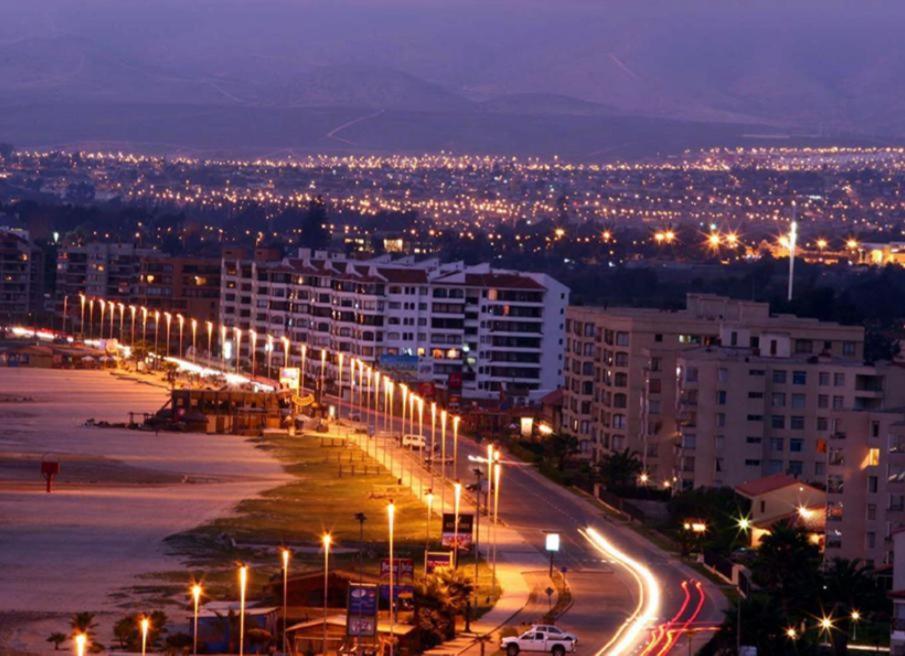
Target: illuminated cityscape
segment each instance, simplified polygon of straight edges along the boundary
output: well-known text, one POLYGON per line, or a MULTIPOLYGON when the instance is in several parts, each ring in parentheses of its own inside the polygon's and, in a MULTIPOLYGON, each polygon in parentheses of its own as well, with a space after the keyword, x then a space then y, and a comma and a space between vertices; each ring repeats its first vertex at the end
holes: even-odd
POLYGON ((335 656, 827 656, 905 652, 905 133, 901 117, 902 3, 765 2, 588 3, 581 0, 367 0, 28 3, 9 0, 0 15, 0 656, 76 654, 335 656))

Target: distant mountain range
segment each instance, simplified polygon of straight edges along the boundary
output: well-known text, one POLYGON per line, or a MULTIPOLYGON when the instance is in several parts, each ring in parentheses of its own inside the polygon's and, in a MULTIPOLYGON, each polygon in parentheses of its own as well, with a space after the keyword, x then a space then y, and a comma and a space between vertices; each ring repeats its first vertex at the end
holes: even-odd
POLYGON ((652 155, 713 144, 774 143, 897 142, 905 137, 905 43, 899 37, 905 6, 891 2, 854 3, 841 0, 765 0, 751 5, 724 1, 534 0, 255 0, 157 0, 153 3, 122 3, 117 0, 45 1, 10 0, 0 7, 0 140, 27 145, 131 144, 149 149, 260 152, 308 150, 467 150, 597 158, 652 155))

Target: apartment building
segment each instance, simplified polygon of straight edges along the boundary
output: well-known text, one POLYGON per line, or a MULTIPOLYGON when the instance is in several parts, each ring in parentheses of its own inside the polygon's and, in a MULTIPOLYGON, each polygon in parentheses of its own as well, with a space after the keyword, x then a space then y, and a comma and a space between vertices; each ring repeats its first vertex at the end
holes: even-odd
MULTIPOLYGON (((675 450, 676 482, 681 488, 735 486, 766 476, 784 473, 826 490, 826 527, 825 546, 827 557, 867 558, 879 564, 891 561, 890 530, 905 523, 905 386, 905 367, 899 364, 864 365, 857 356, 842 357, 823 350, 818 354, 796 353, 792 337, 773 334, 768 352, 752 347, 749 339, 737 340, 740 345, 702 347, 682 352, 677 359, 678 390, 677 411, 679 438, 675 450)), ((732 327, 723 327, 720 343, 730 342, 732 327)))
MULTIPOLYGON (((560 386, 562 375, 562 338, 569 293, 565 286, 546 275, 492 269, 489 265, 467 266, 460 262, 442 263, 435 259, 391 258, 386 256, 368 260, 352 260, 338 254, 301 249, 296 257, 274 260, 261 256, 249 261, 225 255, 221 279, 221 323, 278 339, 285 336, 312 349, 327 349, 381 365, 403 368, 412 380, 433 383, 455 396, 478 400, 538 398, 560 386)), ((247 358, 249 345, 245 339, 241 354, 247 358)), ((262 337, 257 348, 266 348, 262 337)))
POLYGON ((94 242, 64 244, 60 249, 57 258, 56 291, 60 306, 65 295, 70 298, 70 308, 74 305, 72 301, 81 293, 90 296, 124 302, 130 302, 135 292, 142 257, 154 255, 156 251, 150 248, 139 247, 132 243, 94 242))
POLYGON ((219 314, 221 260, 217 258, 183 256, 172 257, 157 253, 142 256, 139 262, 133 303, 147 307, 150 311, 157 310, 178 313, 203 321, 218 321, 219 314))
POLYGON ((795 352, 802 355, 823 352, 860 361, 863 354, 863 329, 785 315, 771 316, 768 304, 727 298, 709 294, 687 294, 685 309, 678 310, 639 308, 568 307, 566 315, 566 347, 563 418, 563 430, 579 439, 584 453, 595 459, 607 451, 632 450, 640 454, 646 474, 654 481, 672 481, 676 453, 674 447, 678 431, 676 420, 677 357, 687 350, 720 343, 722 328, 729 327, 726 333, 727 344, 752 344, 769 352, 778 349, 777 337, 785 337, 795 352))
POLYGON ((43 310, 44 275, 42 250, 32 241, 27 231, 15 228, 0 227, 0 322, 19 321, 33 319, 35 314, 43 310))

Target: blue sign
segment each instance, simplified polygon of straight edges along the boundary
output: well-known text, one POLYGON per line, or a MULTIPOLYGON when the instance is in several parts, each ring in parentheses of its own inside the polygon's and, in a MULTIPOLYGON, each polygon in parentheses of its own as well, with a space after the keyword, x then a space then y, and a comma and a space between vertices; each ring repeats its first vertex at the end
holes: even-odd
POLYGON ((419 357, 415 355, 394 355, 384 354, 379 357, 379 364, 384 368, 401 369, 406 369, 417 370, 419 361, 419 357))

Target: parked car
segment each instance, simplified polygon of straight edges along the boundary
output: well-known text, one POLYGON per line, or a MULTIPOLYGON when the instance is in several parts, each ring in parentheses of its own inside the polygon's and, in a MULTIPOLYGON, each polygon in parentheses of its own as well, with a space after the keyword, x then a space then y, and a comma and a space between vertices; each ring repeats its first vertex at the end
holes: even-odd
POLYGON ((506 637, 501 640, 501 648, 506 652, 507 656, 517 656, 520 651, 533 652, 543 652, 558 656, 562 656, 568 652, 574 652, 576 640, 558 635, 549 634, 544 631, 536 630, 532 628, 517 637, 506 637))
POLYGON ((416 434, 403 434, 401 441, 402 448, 421 449, 426 448, 426 442, 423 436, 416 434))

